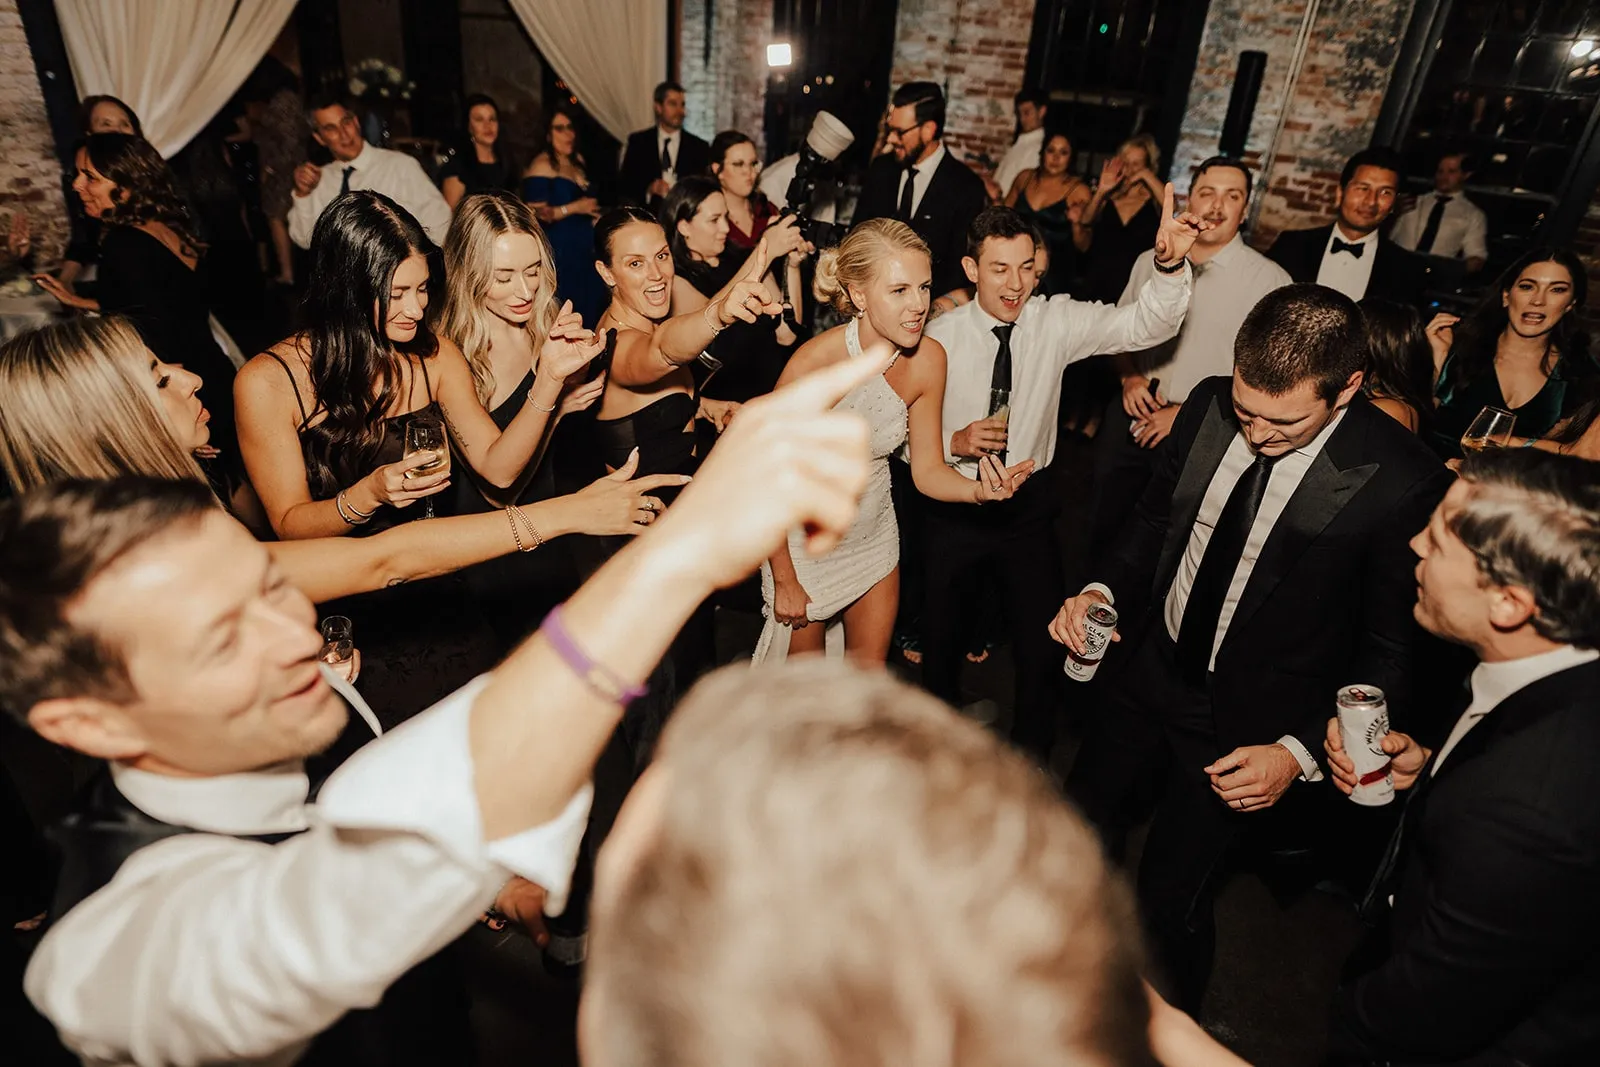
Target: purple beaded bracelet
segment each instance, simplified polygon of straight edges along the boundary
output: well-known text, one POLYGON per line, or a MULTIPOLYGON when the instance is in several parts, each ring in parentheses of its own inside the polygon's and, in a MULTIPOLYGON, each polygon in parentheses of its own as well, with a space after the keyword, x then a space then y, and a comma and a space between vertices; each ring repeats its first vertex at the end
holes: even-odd
POLYGON ((559 604, 547 614, 540 627, 551 647, 574 673, 597 694, 609 701, 625 705, 648 694, 648 687, 642 684, 631 685, 587 655, 577 644, 565 625, 559 604))

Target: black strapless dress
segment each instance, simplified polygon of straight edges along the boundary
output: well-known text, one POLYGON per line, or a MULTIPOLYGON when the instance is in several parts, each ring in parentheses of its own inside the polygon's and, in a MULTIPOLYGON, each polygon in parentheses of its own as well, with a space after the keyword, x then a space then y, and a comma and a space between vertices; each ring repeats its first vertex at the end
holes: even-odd
MULTIPOLYGON (((320 616, 343 615, 353 620, 354 642, 363 659, 357 687, 387 730, 434 704, 495 664, 497 643, 459 572, 359 594, 318 605, 320 616)), ((371 467, 398 462, 404 455, 405 424, 412 416, 425 413, 444 417, 432 393, 424 359, 423 374, 430 402, 418 411, 385 419, 385 433, 371 467)), ((371 522, 353 528, 349 536, 369 536, 407 522, 426 521, 420 503, 406 508, 381 507, 371 522)), ((303 447, 308 447, 321 426, 314 425, 296 386, 302 421, 299 431, 303 447)), ((436 515, 454 515, 455 496, 450 489, 434 497, 436 515)), ((314 499, 330 499, 336 493, 312 490, 314 499)), ((465 460, 454 458, 459 481, 465 460)))

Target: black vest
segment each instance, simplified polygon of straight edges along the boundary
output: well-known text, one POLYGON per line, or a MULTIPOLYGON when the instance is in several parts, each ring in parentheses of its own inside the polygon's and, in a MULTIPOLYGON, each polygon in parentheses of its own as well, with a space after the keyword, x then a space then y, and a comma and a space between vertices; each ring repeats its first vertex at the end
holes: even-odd
MULTIPOLYGON (((349 1012, 313 1040, 298 1062, 305 1067, 428 1067, 445 1064, 470 1065, 476 1062, 468 1022, 469 998, 452 945, 416 965, 391 984, 376 1007, 349 1012)), ((103 771, 86 787, 76 809, 50 834, 60 853, 59 876, 50 915, 56 919, 111 882, 121 865, 142 848, 177 835, 208 832, 162 822, 141 811, 116 788, 109 773, 103 771)), ((345 742, 372 732, 360 718, 354 714, 336 749, 348 753, 360 745, 345 742)), ((293 832, 229 837, 275 845, 297 835, 293 832)), ((311 769, 313 798, 333 766, 311 769)))

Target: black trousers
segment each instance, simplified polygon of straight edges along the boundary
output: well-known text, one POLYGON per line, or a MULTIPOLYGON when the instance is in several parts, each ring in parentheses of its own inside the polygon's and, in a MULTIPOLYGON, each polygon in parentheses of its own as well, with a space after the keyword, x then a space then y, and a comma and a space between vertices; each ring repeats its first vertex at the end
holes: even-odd
POLYGON ((1057 722, 1063 699, 1063 649, 1048 636, 1047 628, 1064 600, 1061 558, 1052 527, 1059 505, 1056 482, 1048 469, 1035 472, 1012 500, 979 506, 922 499, 923 620, 923 685, 946 702, 960 705, 959 677, 969 632, 968 618, 981 610, 982 585, 996 587, 1001 596, 1017 672, 1011 740, 1044 765, 1056 740, 1057 722))
POLYGON ((1114 544, 1153 474, 1156 454, 1166 442, 1154 449, 1141 448, 1128 431, 1132 420, 1123 409, 1120 391, 1108 406, 1094 441, 1093 471, 1089 544, 1089 559, 1102 559, 1114 544))
POLYGON ((1184 681, 1175 663, 1175 647, 1159 617, 1152 620, 1107 700, 1067 779, 1066 790, 1111 847, 1118 849, 1129 824, 1141 814, 1141 801, 1159 795, 1137 876, 1137 895, 1155 961, 1167 979, 1169 999, 1190 1013, 1198 1011, 1215 955, 1214 900, 1230 869, 1230 850, 1243 832, 1268 838, 1296 836, 1291 828, 1304 819, 1303 804, 1314 801, 1298 783, 1270 810, 1242 814, 1218 800, 1203 769, 1225 753, 1217 740, 1210 694, 1184 681))

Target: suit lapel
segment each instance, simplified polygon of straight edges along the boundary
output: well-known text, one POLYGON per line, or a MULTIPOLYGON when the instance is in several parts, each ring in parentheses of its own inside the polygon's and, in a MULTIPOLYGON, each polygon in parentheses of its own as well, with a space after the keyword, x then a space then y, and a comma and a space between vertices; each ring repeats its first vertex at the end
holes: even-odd
POLYGON ((1464 735, 1433 778, 1441 781, 1475 758, 1483 755, 1498 738, 1524 729, 1551 713, 1571 705, 1574 700, 1587 699, 1593 702, 1595 693, 1600 691, 1600 661, 1591 661, 1544 677, 1513 693, 1497 705, 1464 735))
POLYGON ((1379 468, 1379 464, 1354 462, 1360 455, 1367 411, 1359 406, 1366 403, 1358 398, 1348 409, 1341 425, 1334 431, 1312 463, 1278 521, 1274 525, 1253 568, 1229 627, 1225 643, 1230 643, 1310 545, 1379 468))
POLYGON ((944 183, 946 166, 953 160, 947 147, 946 154, 934 171, 913 215, 913 219, 930 219, 934 217, 944 183))
POLYGON ((1239 432, 1236 420, 1224 409, 1225 395, 1219 394, 1214 396, 1191 445, 1172 498, 1170 517, 1160 562, 1156 572, 1156 597, 1160 597, 1170 583, 1180 557, 1190 537, 1206 492, 1229 446, 1239 432))

